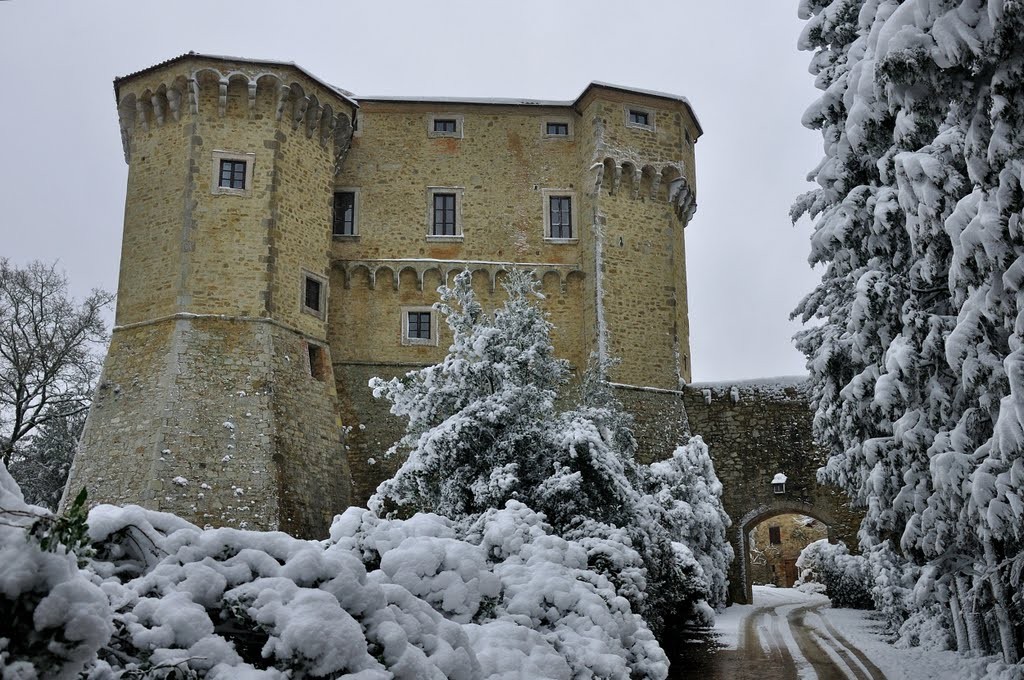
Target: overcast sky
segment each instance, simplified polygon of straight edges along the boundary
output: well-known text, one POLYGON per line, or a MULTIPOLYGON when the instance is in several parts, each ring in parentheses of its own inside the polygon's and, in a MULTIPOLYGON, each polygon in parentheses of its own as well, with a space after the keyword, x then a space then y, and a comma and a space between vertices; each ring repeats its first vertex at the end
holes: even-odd
POLYGON ((804 178, 821 156, 820 136, 800 126, 800 116, 816 95, 807 67, 810 55, 795 49, 802 23, 796 17, 796 0, 740 0, 717 2, 688 0, 546 1, 343 2, 249 1, 100 2, 43 0, 0 0, 0 62, 5 74, 0 101, 0 254, 20 264, 32 259, 59 259, 79 296, 95 286, 116 290, 126 177, 111 80, 188 51, 293 61, 325 80, 361 95, 420 95, 573 99, 591 79, 680 94, 690 99, 705 131, 696 147, 698 211, 686 230, 693 374, 697 381, 803 374, 803 357, 792 348, 789 312, 818 279, 806 264, 810 224, 790 225, 787 211, 794 198, 811 187, 804 178))

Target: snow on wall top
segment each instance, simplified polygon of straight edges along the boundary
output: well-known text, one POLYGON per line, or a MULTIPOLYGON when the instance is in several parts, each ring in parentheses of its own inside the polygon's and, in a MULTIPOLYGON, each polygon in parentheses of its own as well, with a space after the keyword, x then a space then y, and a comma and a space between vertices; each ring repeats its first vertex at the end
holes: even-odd
POLYGON ((793 399, 795 395, 804 396, 809 385, 809 376, 804 375, 745 379, 730 381, 718 381, 689 383, 686 387, 699 391, 708 391, 717 396, 731 393, 735 390, 740 396, 748 395, 781 400, 793 399))

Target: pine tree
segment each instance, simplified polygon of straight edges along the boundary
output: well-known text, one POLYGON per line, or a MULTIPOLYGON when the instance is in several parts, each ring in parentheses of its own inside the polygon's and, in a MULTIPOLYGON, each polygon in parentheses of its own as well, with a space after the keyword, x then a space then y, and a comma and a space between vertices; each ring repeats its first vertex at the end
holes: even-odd
MULTIPOLYGON (((553 355, 549 324, 540 308, 538 284, 529 272, 511 271, 504 284, 508 300, 492 314, 486 314, 475 297, 468 271, 456 276, 453 287, 441 287, 439 308, 453 332, 453 342, 443 362, 388 381, 371 380, 375 396, 391 401, 391 413, 408 418, 406 433, 387 453, 406 457, 395 477, 380 484, 369 506, 384 516, 400 517, 423 511, 436 512, 468 525, 487 512, 514 500, 542 513, 557 533, 586 547, 591 568, 608 577, 656 632, 663 632, 671 617, 709 622, 710 606, 721 605, 724 568, 719 555, 712 557, 704 544, 686 547, 663 520, 670 513, 643 489, 649 472, 633 460, 636 447, 630 419, 602 379, 603 365, 588 371, 580 406, 560 412, 555 404, 559 389, 567 383, 568 366, 553 355)), ((700 491, 692 475, 682 479, 677 472, 672 492, 680 496, 700 491)), ((710 488, 721 488, 708 459, 689 474, 711 474, 705 482, 710 488)), ((703 511, 706 504, 703 495, 693 506, 703 511)), ((705 528, 720 531, 724 543, 724 524, 705 528)), ((673 501, 672 493, 664 491, 668 503, 673 501)))
MULTIPOLYGON (((938 616, 961 648, 987 652, 992 638, 1008 662, 1017 660, 1016 626, 1021 620, 1021 602, 1012 600, 1010 564, 1020 564, 1024 427, 1024 386, 1020 364, 1024 236, 1021 229, 1024 98, 1024 6, 996 1, 953 4, 934 0, 803 0, 800 16, 807 20, 800 47, 816 51, 811 66, 823 95, 805 114, 805 125, 822 130, 826 157, 813 174, 820 187, 799 199, 793 217, 806 213, 816 219, 811 260, 826 267, 821 283, 798 307, 796 315, 825 322, 798 335, 798 345, 807 355, 815 391, 815 434, 833 453, 821 477, 844 487, 867 512, 861 533, 862 548, 885 551, 885 583, 895 583, 894 574, 918 574, 915 601, 907 617, 938 616), (900 555, 890 549, 889 538, 899 543, 900 555), (901 559, 914 568, 902 569, 893 563, 901 559)), ((875 596, 896 611, 907 599, 875 596)))

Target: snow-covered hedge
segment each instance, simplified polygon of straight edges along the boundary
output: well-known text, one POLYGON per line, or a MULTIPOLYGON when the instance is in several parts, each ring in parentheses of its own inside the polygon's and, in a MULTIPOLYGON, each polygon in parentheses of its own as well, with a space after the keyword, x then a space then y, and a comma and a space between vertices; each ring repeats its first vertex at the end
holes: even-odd
POLYGON ((26 505, 16 484, 0 465, 0 617, 0 674, 5 678, 163 678, 175 668, 181 677, 242 680, 327 677, 353 680, 519 678, 666 678, 668 662, 649 629, 607 578, 588 568, 588 547, 553 535, 541 516, 517 502, 483 514, 464 530, 439 515, 419 514, 405 520, 383 520, 367 510, 353 508, 335 519, 328 541, 305 541, 281 533, 199 528, 175 516, 134 507, 97 506, 88 516, 88 549, 75 554, 59 543, 40 539, 39 526, 54 526, 46 510, 26 505))
POLYGON ((797 587, 814 592, 822 592, 829 597, 834 607, 868 609, 872 608, 872 596, 873 576, 867 558, 859 555, 851 555, 843 542, 832 544, 825 538, 808 544, 802 551, 796 562, 799 573, 797 587))

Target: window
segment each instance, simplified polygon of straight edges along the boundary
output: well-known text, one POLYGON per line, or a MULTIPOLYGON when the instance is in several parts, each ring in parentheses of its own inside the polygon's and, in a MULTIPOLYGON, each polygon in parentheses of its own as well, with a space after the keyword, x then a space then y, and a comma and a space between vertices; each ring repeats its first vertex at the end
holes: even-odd
POLYGON ((455 209, 456 197, 454 193, 435 193, 433 196, 433 212, 432 235, 439 236, 452 236, 456 235, 456 226, 455 209))
POLYGON ((576 226, 578 222, 575 201, 575 193, 570 189, 542 189, 544 212, 544 238, 550 241, 561 242, 577 242, 578 234, 576 226))
POLYGON ((221 159, 220 163, 219 186, 227 188, 245 190, 246 161, 226 160, 221 159))
POLYGON ((554 122, 548 122, 546 125, 546 134, 550 136, 568 136, 569 132, 569 128, 568 123, 554 122))
POLYGON ((430 114, 427 118, 427 129, 428 137, 437 138, 463 138, 463 124, 464 118, 462 115, 449 113, 441 113, 439 114, 430 114))
POLYGON ((645 126, 649 126, 649 116, 647 112, 633 110, 629 110, 629 122, 636 125, 645 126))
POLYGON ((459 187, 427 187, 427 240, 446 241, 458 241, 463 239, 462 216, 462 197, 463 189, 459 187))
POLYGON ((333 209, 332 232, 333 236, 354 236, 358 233, 356 228, 357 194, 355 190, 347 189, 334 192, 333 209))
POLYGON ((571 204, 571 198, 566 196, 552 196, 549 200, 549 204, 550 238, 559 239, 573 239, 573 230, 571 204))
POLYGON ((427 340, 431 339, 431 312, 408 312, 408 321, 407 334, 410 339, 427 340))
POLYGON ((308 272, 303 272, 301 295, 301 303, 302 311, 319 317, 323 318, 326 305, 326 280, 321 277, 308 272))
POLYGON ((625 107, 625 123, 627 127, 651 130, 655 130, 655 112, 651 109, 633 106, 625 107))
POLYGON ((402 312, 402 345, 437 345, 437 327, 435 313, 431 307, 403 307, 402 312))
POLYGON ((325 379, 327 374, 324 348, 315 344, 307 343, 307 351, 309 363, 310 375, 314 378, 321 381, 325 379))
POLYGON ((255 162, 255 153, 239 153, 217 150, 212 153, 212 175, 211 190, 213 194, 245 196, 250 196, 252 192, 253 178, 253 170, 255 162))
POLYGON ((781 536, 781 528, 777 526, 770 526, 769 529, 769 541, 771 545, 779 545, 782 543, 781 536))
POLYGON ((567 117, 558 116, 547 118, 541 120, 541 126, 542 138, 548 140, 564 140, 571 139, 573 135, 573 128, 571 118, 567 117))

